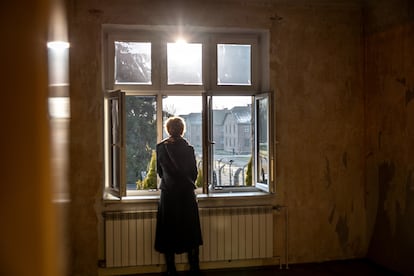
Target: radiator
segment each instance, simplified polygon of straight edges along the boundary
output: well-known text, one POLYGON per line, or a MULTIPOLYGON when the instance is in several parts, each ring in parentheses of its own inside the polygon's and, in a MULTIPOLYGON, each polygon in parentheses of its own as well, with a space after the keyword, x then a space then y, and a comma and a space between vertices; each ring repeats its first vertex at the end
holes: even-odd
MULTIPOLYGON (((200 216, 204 245, 200 247, 200 262, 273 258, 273 215, 271 206, 260 207, 200 208, 200 216)), ((156 211, 145 211, 141 212, 104 212, 105 226, 105 247, 106 267, 123 267, 149 265, 158 265, 164 263, 163 256, 154 250, 156 218, 156 211)), ((176 263, 187 263, 185 254, 176 255, 176 263)))

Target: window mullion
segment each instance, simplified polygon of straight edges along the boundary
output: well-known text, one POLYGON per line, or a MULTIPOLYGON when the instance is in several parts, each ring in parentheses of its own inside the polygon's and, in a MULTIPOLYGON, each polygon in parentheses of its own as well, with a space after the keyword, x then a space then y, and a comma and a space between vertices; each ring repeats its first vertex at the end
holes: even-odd
POLYGON ((157 120, 157 143, 161 141, 163 138, 163 107, 162 109, 163 105, 162 99, 163 101, 163 95, 162 95, 159 93, 158 92, 157 98, 157 102, 156 106, 157 106, 156 112, 157 120))
POLYGON ((203 140, 203 175, 205 175, 204 179, 203 188, 203 194, 209 194, 209 188, 208 190, 210 184, 213 180, 213 176, 212 174, 213 170, 212 165, 212 147, 214 142, 212 135, 212 127, 213 123, 211 102, 211 96, 207 96, 206 93, 203 93, 202 100, 202 118, 203 132, 204 134, 202 138, 203 140))

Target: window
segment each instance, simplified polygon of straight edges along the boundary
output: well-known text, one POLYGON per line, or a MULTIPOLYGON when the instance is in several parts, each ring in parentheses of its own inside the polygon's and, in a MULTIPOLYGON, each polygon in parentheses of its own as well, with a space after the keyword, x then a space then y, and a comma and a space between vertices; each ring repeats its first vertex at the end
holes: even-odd
POLYGON ((114 41, 115 51, 115 59, 114 63, 115 69, 115 84, 151 84, 151 43, 145 42, 130 42, 114 41))
POLYGON ((241 143, 245 141, 242 136, 233 134, 236 126, 252 125, 252 115, 254 112, 252 109, 253 96, 213 96, 211 100, 213 108, 213 120, 216 124, 212 131, 212 136, 219 139, 224 132, 225 139, 229 141, 224 147, 218 144, 214 143, 212 147, 212 183, 210 183, 210 189, 215 191, 222 190, 226 187, 241 186, 252 186, 252 181, 246 181, 246 175, 249 164, 249 160, 252 158, 253 148, 253 137, 250 137, 247 144, 241 143), (221 131, 220 128, 227 128, 228 126, 231 131, 225 132, 221 131), (218 116, 215 121, 214 116, 218 116))
POLYGON ((257 128, 256 133, 256 139, 255 152, 256 156, 255 160, 256 164, 256 174, 255 172, 257 187, 267 187, 269 180, 269 170, 270 166, 269 157, 269 126, 268 122, 269 118, 269 106, 268 97, 263 95, 258 97, 255 102, 256 106, 256 124, 255 124, 257 128))
POLYGON ((217 65, 218 69, 217 78, 217 85, 251 85, 251 45, 225 44, 217 44, 217 65))
POLYGON ((185 84, 202 85, 202 44, 198 43, 185 43, 181 41, 174 43, 167 43, 167 59, 168 73, 168 85, 185 84))
POLYGON ((105 190, 118 197, 153 195, 158 193, 159 180, 156 173, 156 159, 155 148, 157 143, 167 136, 162 126, 169 116, 181 116, 186 122, 185 138, 194 146, 199 174, 196 184, 198 188, 197 192, 205 194, 221 194, 231 192, 273 191, 271 131, 271 94, 262 92, 267 88, 265 73, 265 33, 249 31, 245 33, 239 30, 235 33, 222 33, 218 30, 199 29, 196 33, 193 28, 188 42, 179 41, 175 42, 171 34, 175 33, 175 29, 170 27, 134 30, 126 30, 113 26, 105 26, 104 31, 104 82, 106 91, 104 95, 105 109, 105 190))

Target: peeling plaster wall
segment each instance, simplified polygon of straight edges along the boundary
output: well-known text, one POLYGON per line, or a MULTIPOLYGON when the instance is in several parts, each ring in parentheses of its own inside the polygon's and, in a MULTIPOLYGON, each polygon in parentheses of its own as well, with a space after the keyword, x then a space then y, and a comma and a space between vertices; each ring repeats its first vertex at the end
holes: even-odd
POLYGON ((276 155, 277 165, 278 192, 284 197, 284 201, 289 206, 291 239, 290 240, 291 259, 295 262, 314 262, 364 256, 369 235, 368 216, 364 199, 363 126, 362 57, 362 40, 361 17, 359 9, 336 8, 300 8, 277 11, 283 20, 272 29, 271 76, 275 86, 277 115, 276 133, 279 142, 276 155))
MULTIPOLYGON (((120 1, 98 0, 78 1, 69 1, 70 19, 71 120, 70 161, 71 205, 71 233, 72 258, 70 267, 72 275, 96 275, 101 249, 99 242, 99 222, 103 177, 103 117, 101 75, 101 24, 174 25, 181 24, 211 27, 264 28, 270 30, 270 77, 271 87, 275 92, 276 120, 276 135, 279 142, 276 152, 277 168, 277 183, 275 201, 289 206, 290 222, 290 261, 295 262, 315 262, 366 256, 373 223, 373 210, 367 203, 364 169, 365 163, 364 134, 363 55, 362 10, 357 1, 293 1, 242 1, 236 0, 214 1, 149 1, 127 0, 120 1)), ((275 246, 280 248, 279 240, 275 246)))
POLYGON ((414 2, 409 0, 399 0, 397 1, 370 1, 367 6, 366 13, 366 82, 367 164, 367 187, 376 187, 368 196, 371 202, 375 202, 376 214, 375 226, 369 250, 368 256, 379 263, 407 275, 414 275, 414 269, 412 265, 412 257, 414 250, 414 131, 414 2))

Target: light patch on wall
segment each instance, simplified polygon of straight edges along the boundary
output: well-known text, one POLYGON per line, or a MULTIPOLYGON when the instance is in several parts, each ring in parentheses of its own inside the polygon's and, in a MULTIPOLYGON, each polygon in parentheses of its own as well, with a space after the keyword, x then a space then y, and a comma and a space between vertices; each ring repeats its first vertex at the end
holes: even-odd
POLYGON ((49 109, 49 115, 53 118, 62 119, 66 118, 70 118, 70 102, 69 97, 51 97, 48 99, 49 109))
POLYGON ((52 49, 58 51, 63 51, 64 49, 68 49, 70 46, 71 45, 67 42, 63 41, 51 41, 47 43, 47 47, 50 49, 52 49))

